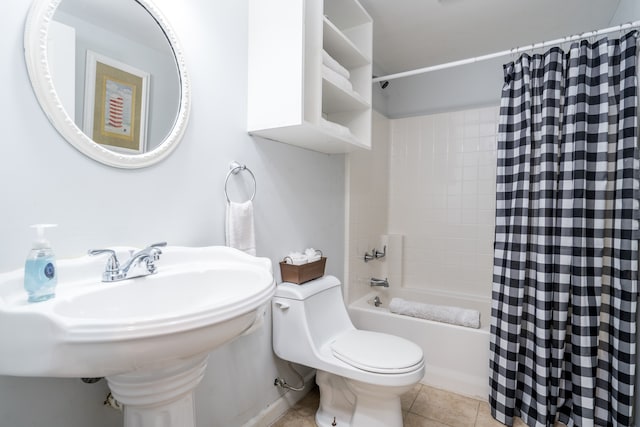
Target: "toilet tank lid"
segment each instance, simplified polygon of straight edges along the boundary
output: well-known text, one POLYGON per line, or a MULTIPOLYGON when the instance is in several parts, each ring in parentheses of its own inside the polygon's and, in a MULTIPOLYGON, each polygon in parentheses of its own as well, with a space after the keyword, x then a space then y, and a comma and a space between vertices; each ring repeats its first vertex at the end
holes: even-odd
POLYGON ((340 281, 335 276, 327 275, 320 278, 301 284, 297 284, 286 282, 279 284, 276 288, 275 297, 287 298, 297 300, 304 300, 313 295, 336 286, 340 286, 340 281))

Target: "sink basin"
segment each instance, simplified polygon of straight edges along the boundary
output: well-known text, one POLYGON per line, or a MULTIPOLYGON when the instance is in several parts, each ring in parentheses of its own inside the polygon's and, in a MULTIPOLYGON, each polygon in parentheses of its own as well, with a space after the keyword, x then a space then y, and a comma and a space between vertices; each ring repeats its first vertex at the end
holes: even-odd
MULTIPOLYGON (((22 286, 23 271, 0 274, 0 375, 66 377, 107 377, 139 371, 162 369, 191 357, 204 355, 243 333, 262 318, 265 306, 273 294, 275 287, 270 260, 251 256, 228 247, 212 247, 194 248, 169 246, 163 249, 156 274, 112 283, 103 283, 101 279, 107 257, 83 257, 58 261, 58 283, 55 299, 29 304, 22 286)), ((118 248, 119 259, 127 260, 129 248, 118 248)))

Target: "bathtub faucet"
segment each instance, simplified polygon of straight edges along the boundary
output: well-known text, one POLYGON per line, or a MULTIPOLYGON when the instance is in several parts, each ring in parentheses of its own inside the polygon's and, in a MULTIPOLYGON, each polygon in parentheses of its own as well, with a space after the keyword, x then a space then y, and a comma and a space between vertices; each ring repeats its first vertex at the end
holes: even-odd
POLYGON ((370 281, 370 286, 374 286, 389 287, 388 279, 386 277, 385 279, 371 278, 370 281))

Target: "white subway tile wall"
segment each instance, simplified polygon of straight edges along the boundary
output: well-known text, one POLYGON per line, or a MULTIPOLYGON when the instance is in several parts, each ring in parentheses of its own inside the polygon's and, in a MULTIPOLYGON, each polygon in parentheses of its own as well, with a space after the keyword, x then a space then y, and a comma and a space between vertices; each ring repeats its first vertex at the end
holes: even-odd
POLYGON ((495 209, 496 142, 498 107, 476 109, 392 120, 390 133, 388 233, 404 235, 403 286, 458 293, 488 298, 491 288, 495 209))
POLYGON ((485 298, 490 296, 492 276, 495 206, 496 137, 499 107, 476 109, 392 120, 375 113, 373 119, 373 150, 350 153, 347 158, 348 172, 348 265, 345 283, 349 283, 348 301, 352 301, 369 292, 369 277, 402 276, 402 282, 391 285, 458 293, 485 298), (384 234, 399 234, 404 236, 402 271, 399 275, 391 271, 386 260, 363 263, 364 252, 380 246, 384 234))
POLYGON ((347 298, 349 302, 359 298, 370 291, 369 281, 371 277, 385 278, 387 259, 365 263, 363 259, 365 252, 370 252, 374 246, 382 251, 383 235, 387 233, 388 213, 390 120, 374 111, 372 139, 373 149, 369 151, 361 150, 349 154, 347 158, 347 204, 348 210, 347 247, 348 260, 345 281, 348 285, 347 298))

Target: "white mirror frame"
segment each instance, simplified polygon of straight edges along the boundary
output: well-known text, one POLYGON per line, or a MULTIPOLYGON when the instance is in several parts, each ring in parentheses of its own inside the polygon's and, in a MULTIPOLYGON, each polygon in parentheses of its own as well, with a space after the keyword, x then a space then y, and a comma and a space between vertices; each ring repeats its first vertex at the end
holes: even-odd
POLYGON ((50 121, 61 135, 80 152, 97 161, 110 166, 128 169, 148 167, 164 159, 173 151, 181 140, 186 129, 190 110, 190 86, 186 70, 184 57, 177 38, 167 21, 150 0, 134 0, 147 10, 163 30, 174 53, 180 81, 180 105, 174 126, 167 137, 154 149, 148 152, 139 154, 125 154, 110 150, 95 142, 84 133, 67 113, 54 87, 47 56, 47 41, 49 25, 61 0, 34 0, 30 8, 25 28, 24 43, 26 64, 34 92, 42 108, 50 121))

